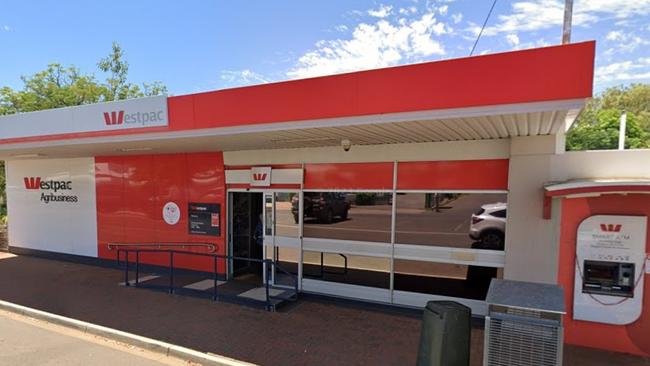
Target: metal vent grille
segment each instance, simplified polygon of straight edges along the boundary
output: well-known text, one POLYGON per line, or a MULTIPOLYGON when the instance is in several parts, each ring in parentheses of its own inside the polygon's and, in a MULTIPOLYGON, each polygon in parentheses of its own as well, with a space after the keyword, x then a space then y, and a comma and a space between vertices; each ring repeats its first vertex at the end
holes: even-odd
POLYGON ((486 317, 485 336, 485 344, 486 350, 484 364, 488 366, 551 366, 561 365, 562 346, 562 329, 560 320, 545 318, 543 313, 532 311, 519 311, 506 307, 504 312, 492 312, 486 317))

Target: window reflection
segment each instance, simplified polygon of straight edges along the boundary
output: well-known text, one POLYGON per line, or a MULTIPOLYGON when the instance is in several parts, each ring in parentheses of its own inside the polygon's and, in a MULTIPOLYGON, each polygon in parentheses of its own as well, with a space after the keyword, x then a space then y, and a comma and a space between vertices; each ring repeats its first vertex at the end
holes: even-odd
POLYGON ((444 263, 434 263, 430 262, 395 259, 394 264, 395 271, 394 282, 395 290, 440 295, 445 296, 484 300, 492 278, 502 278, 502 270, 496 268, 444 263))
POLYGON ((303 256, 303 274, 305 277, 327 281, 366 286, 384 288, 389 288, 390 282, 390 260, 387 258, 382 258, 334 253, 326 253, 310 251, 304 251, 303 256))
POLYGON ((297 276, 298 274, 298 265, 300 253, 300 250, 296 248, 279 247, 275 247, 275 251, 272 258, 276 261, 277 265, 272 268, 275 270, 275 284, 293 286, 294 284, 294 279, 290 274, 297 276))
POLYGON ((396 201, 396 243, 465 248, 504 250, 507 205, 507 194, 477 193, 468 194, 454 193, 398 193, 396 201))
POLYGON ((298 192, 275 192, 275 236, 294 237, 299 237, 299 227, 297 217, 293 217, 298 214, 294 212, 292 207, 294 200, 297 202, 298 196, 298 192))
MULTIPOLYGON (((346 240, 384 242, 390 242, 391 234, 391 225, 392 195, 388 193, 362 192, 304 192, 304 236, 307 237, 346 240)), ((294 200, 294 211, 298 201, 294 200)))

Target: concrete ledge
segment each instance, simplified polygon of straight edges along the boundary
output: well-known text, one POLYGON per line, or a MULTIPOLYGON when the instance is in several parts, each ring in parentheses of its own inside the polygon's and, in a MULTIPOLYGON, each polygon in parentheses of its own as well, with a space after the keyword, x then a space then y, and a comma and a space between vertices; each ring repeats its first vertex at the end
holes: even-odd
POLYGON ((226 357, 213 354, 209 354, 149 338, 90 323, 46 312, 16 304, 0 300, 0 309, 21 315, 70 328, 86 333, 131 345, 150 351, 183 360, 189 361, 203 365, 218 366, 254 366, 254 364, 240 361, 226 357))

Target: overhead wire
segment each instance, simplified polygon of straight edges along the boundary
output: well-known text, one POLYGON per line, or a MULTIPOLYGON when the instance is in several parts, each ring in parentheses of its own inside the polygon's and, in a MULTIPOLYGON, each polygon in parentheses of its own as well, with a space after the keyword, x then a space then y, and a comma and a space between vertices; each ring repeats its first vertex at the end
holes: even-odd
POLYGON ((492 13, 495 6, 498 0, 494 0, 490 9, 488 13, 481 29, 473 46, 469 55, 470 56, 472 56, 475 50, 481 36, 492 13))

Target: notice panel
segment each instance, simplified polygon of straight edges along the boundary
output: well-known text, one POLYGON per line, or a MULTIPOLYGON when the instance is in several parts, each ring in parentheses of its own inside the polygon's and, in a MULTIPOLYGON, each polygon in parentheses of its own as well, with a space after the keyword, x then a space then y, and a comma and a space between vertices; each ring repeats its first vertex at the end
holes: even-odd
POLYGON ((188 207, 188 226, 189 234, 197 235, 216 236, 220 236, 221 230, 220 231, 221 204, 189 202, 188 207))

